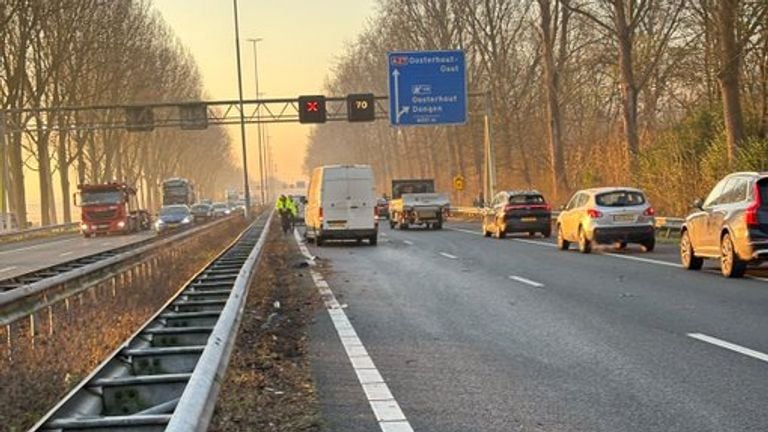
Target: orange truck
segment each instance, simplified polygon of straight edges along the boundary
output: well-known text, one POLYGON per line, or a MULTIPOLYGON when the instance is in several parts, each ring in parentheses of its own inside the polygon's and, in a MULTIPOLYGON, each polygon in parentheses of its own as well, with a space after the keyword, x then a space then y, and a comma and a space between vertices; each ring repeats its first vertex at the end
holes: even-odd
POLYGON ((102 184, 82 184, 78 186, 79 191, 75 198, 75 204, 81 208, 81 231, 85 238, 104 234, 126 234, 151 229, 151 220, 149 212, 139 208, 136 189, 125 183, 113 182, 102 184))

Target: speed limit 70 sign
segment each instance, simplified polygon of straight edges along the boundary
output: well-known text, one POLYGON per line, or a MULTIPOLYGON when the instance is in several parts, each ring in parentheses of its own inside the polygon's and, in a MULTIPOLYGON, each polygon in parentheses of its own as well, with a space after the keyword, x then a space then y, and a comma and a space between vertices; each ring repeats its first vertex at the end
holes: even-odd
POLYGON ((459 191, 459 192, 464 190, 464 186, 465 180, 463 176, 459 175, 454 177, 453 182, 454 190, 459 191))
POLYGON ((360 122, 375 121, 375 102, 373 94, 351 94, 347 96, 347 114, 349 122, 360 122))

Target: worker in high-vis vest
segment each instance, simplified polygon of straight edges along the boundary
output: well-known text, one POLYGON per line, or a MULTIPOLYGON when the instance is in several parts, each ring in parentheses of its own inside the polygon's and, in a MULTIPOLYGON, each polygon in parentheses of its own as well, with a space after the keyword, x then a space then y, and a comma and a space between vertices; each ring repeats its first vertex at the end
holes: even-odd
POLYGON ((297 215, 298 211, 293 200, 282 194, 278 199, 275 207, 281 217, 281 223, 284 233, 288 232, 294 225, 294 220, 297 215))

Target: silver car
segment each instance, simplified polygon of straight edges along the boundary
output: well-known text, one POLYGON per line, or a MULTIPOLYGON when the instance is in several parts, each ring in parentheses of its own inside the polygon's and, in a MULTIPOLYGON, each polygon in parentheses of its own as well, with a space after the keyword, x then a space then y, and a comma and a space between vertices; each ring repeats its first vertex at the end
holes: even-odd
POLYGON ((593 244, 616 244, 621 248, 626 247, 627 243, 640 243, 648 253, 655 248, 655 230, 654 209, 648 202, 642 190, 624 187, 610 187, 581 190, 575 193, 567 205, 563 207, 557 220, 558 246, 561 250, 567 250, 572 242, 577 243, 582 253, 590 253, 593 244))

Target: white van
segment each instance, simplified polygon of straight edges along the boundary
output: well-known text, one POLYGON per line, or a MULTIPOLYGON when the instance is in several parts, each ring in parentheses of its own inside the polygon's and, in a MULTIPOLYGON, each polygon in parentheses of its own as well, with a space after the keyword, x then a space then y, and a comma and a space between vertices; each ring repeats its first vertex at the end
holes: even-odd
POLYGON ((308 194, 308 202, 305 209, 306 235, 308 239, 314 240, 319 247, 328 239, 355 239, 359 241, 367 239, 371 245, 377 245, 378 226, 375 216, 376 202, 373 172, 369 165, 330 165, 314 169, 310 182, 308 194))

